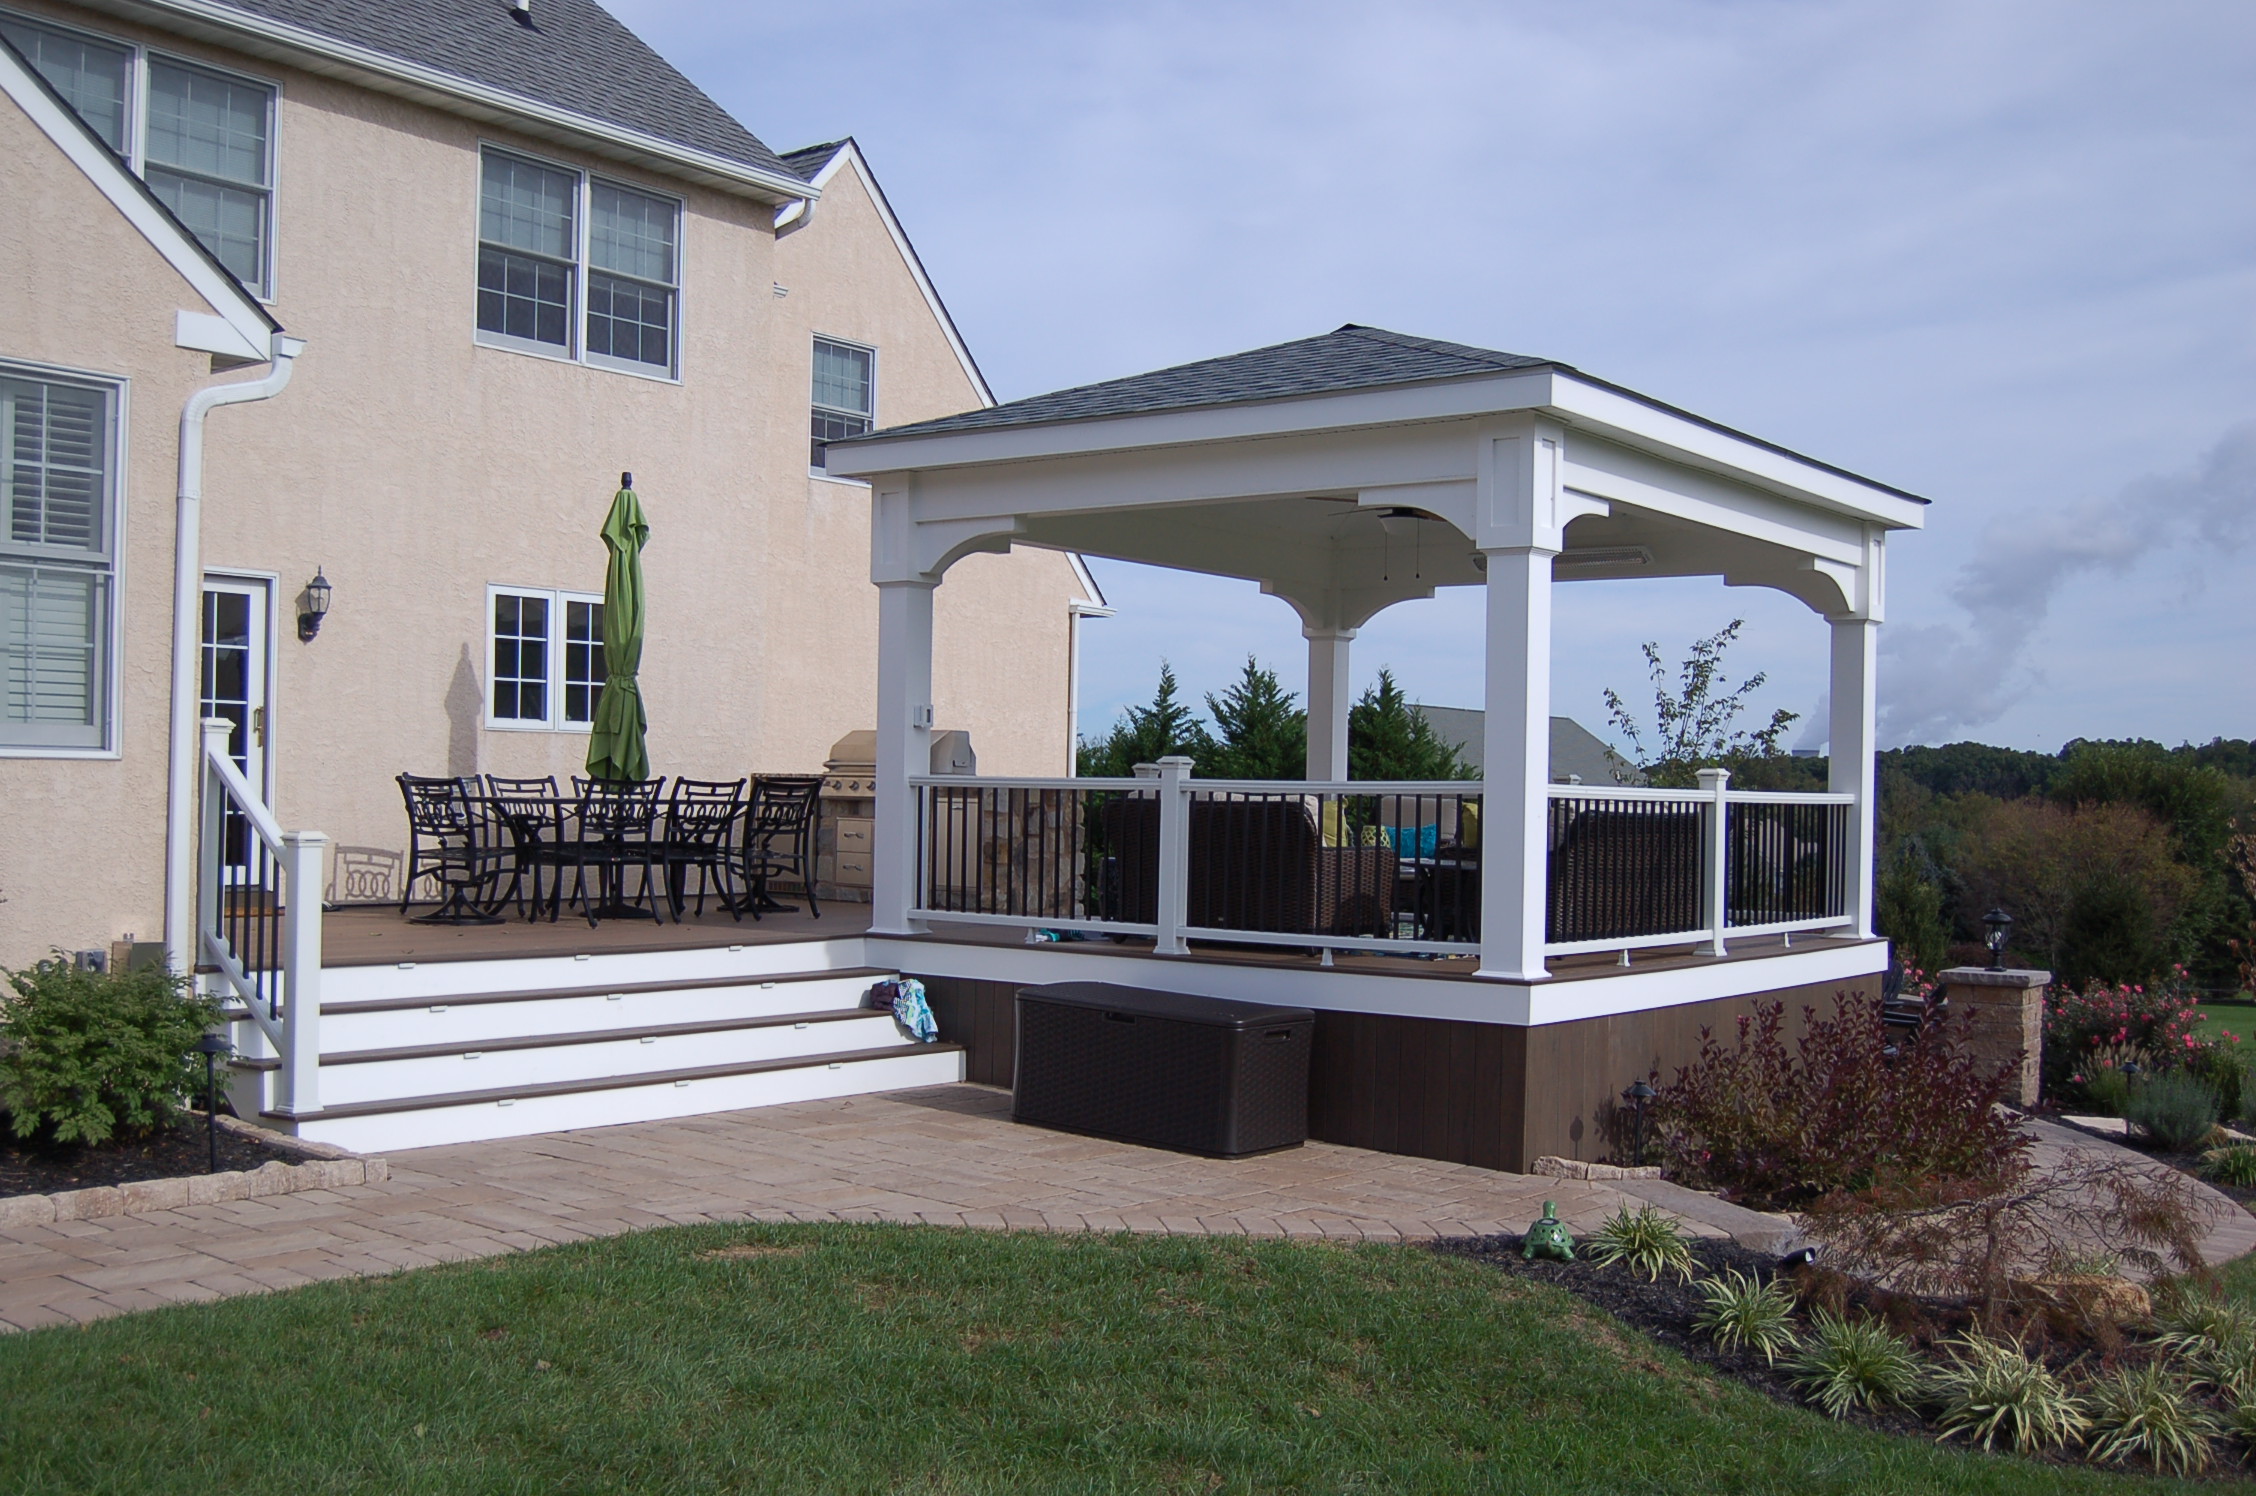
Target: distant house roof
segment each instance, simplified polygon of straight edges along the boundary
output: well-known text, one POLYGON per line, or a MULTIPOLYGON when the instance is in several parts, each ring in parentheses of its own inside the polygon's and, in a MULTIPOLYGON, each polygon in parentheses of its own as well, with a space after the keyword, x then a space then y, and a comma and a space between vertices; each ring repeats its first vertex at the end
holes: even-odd
POLYGON ((1246 402, 1560 366, 1551 361, 1417 337, 1349 323, 1331 333, 1096 384, 1083 386, 874 433, 878 437, 995 428, 1246 402))
POLYGON ((243 30, 286 44, 293 30, 526 100, 549 111, 609 125, 767 175, 787 179, 799 178, 768 147, 594 0, 532 0, 529 15, 521 18, 507 0, 140 0, 136 8, 157 12, 158 22, 200 35, 243 30))
MULTIPOLYGON (((1642 783, 1642 777, 1592 732, 1570 717, 1554 716, 1550 719, 1548 779, 1555 784, 1577 779, 1582 783, 1605 786, 1642 783)), ((1423 715, 1438 737, 1456 747, 1465 763, 1476 770, 1483 769, 1485 712, 1477 709, 1417 705, 1413 708, 1423 715)))

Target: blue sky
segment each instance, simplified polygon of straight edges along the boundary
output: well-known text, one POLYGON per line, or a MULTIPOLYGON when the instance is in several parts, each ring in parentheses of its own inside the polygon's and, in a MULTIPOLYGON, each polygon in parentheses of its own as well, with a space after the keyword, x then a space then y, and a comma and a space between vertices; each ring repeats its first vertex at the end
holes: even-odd
MULTIPOLYGON (((860 140, 994 388, 1006 399, 1361 323, 1556 359, 1933 499, 1929 530, 1893 547, 1881 693, 1888 742, 1979 740, 2050 749, 2072 736, 2256 736, 2256 87, 2256 7, 2245 0, 1664 0, 1610 3, 952 4, 611 0, 615 11, 778 150, 850 133, 860 140)), ((1759 701, 1811 714, 1824 691, 1825 625, 1789 598, 1703 580, 1560 587, 1553 708, 1599 726, 1605 685, 1636 696, 1644 638, 1670 653, 1737 616, 1749 622, 1731 665, 1770 676, 1759 701)), ((1243 586, 1112 566, 1099 572, 1122 616, 1088 626, 1083 731, 1102 732, 1122 703, 1147 697, 1163 654, 1194 693, 1220 688, 1251 651, 1297 682, 1303 647, 1286 607, 1243 586)), ((1382 614, 1357 643, 1359 677, 1389 664, 1419 700, 1478 705, 1478 599, 1461 592, 1382 614)))

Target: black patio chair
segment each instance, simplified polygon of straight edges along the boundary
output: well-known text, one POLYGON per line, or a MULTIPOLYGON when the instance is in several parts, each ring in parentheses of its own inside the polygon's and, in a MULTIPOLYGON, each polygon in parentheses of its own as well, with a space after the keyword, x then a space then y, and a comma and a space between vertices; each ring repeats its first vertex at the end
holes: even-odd
POLYGON ((735 825, 744 808, 746 780, 708 781, 676 778, 665 808, 664 825, 658 854, 665 872, 670 907, 678 923, 683 912, 689 871, 698 873, 697 912, 702 915, 707 892, 717 886, 722 906, 733 912, 737 901, 733 880, 735 825))
POLYGON ((740 866, 743 883, 741 895, 730 907, 732 914, 750 912, 757 921, 764 912, 797 912, 796 907, 779 902, 768 893, 769 879, 779 876, 796 877, 806 892, 811 916, 819 918, 814 868, 821 776, 777 776, 756 776, 744 818, 745 830, 740 866))
POLYGON ((485 775, 487 805, 492 815, 500 821, 511 841, 511 882, 499 902, 515 902, 529 920, 536 918, 542 903, 542 874, 554 872, 556 891, 560 893, 563 869, 574 861, 565 837, 565 809, 554 776, 512 777, 485 775))
POLYGON ((575 874, 573 896, 593 928, 604 918, 661 918, 656 908, 656 887, 663 857, 657 833, 661 779, 631 782, 589 781, 575 777, 575 785, 584 785, 575 806, 576 833, 565 842, 575 874), (626 902, 626 872, 631 868, 641 868, 641 907, 626 902), (588 891, 588 872, 596 871, 599 894, 591 898, 588 891))
POLYGON ((429 877, 445 892, 434 911, 416 918, 416 922, 458 924, 499 922, 488 897, 508 864, 500 829, 485 812, 474 780, 403 774, 397 776, 409 821, 411 837, 408 868, 403 882, 402 915, 406 914, 417 879, 429 877))

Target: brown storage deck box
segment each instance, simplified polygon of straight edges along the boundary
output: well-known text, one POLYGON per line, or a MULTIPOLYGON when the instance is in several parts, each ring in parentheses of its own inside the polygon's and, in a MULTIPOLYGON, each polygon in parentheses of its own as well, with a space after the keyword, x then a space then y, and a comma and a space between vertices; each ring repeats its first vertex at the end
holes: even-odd
POLYGON ((1182 995, 1101 983, 1063 983, 1021 989, 1017 995, 1017 1040, 1013 1120, 1152 1146, 1214 1156, 1233 1157, 1297 1146, 1306 1141, 1313 1014, 1307 1009, 1182 995))

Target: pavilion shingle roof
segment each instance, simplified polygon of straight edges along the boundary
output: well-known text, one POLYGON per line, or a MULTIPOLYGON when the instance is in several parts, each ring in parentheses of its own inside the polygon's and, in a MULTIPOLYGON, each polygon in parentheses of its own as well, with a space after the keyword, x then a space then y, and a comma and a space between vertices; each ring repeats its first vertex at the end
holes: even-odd
POLYGON ((1327 334, 1125 378, 1059 391, 934 420, 880 430, 868 438, 1000 428, 1258 401, 1565 366, 1554 361, 1417 337, 1350 323, 1327 334))
POLYGON ((298 27, 754 168, 796 176, 767 146, 593 0, 533 0, 530 25, 517 20, 507 0, 217 0, 227 8, 298 27))

